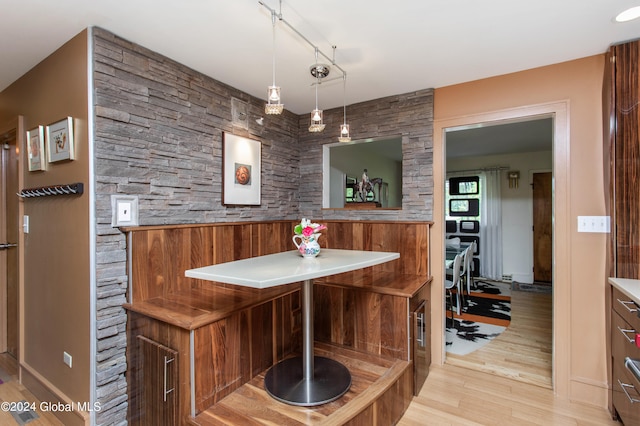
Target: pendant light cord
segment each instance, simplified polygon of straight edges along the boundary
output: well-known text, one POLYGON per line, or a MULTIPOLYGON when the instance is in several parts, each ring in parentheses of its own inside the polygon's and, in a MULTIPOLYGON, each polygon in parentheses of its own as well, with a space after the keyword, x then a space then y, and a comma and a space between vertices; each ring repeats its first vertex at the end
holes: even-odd
POLYGON ((276 14, 274 9, 271 13, 272 13, 272 44, 273 48, 272 63, 272 68, 273 82, 272 86, 276 86, 276 57, 275 59, 276 53, 275 51, 276 47, 276 40, 275 42, 276 36, 275 34, 276 32, 275 28, 276 24, 276 14))
POLYGON ((343 73, 343 109, 344 125, 346 125, 346 73, 343 73))

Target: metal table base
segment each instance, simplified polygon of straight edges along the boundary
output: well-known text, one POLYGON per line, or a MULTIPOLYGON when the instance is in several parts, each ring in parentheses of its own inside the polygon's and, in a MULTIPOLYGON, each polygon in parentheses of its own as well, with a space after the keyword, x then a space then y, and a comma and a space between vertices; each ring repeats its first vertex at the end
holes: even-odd
POLYGON ((324 404, 336 400, 349 390, 351 383, 351 375, 347 368, 337 361, 324 357, 314 356, 313 345, 313 280, 305 280, 302 285, 302 324, 303 340, 302 357, 297 357, 286 359, 271 367, 266 373, 264 384, 265 389, 271 396, 280 401, 288 404, 302 406, 314 406, 324 404))
POLYGON ((314 361, 315 366, 313 379, 304 379, 302 372, 302 357, 297 357, 286 359, 275 365, 266 372, 264 385, 267 393, 277 400, 291 405, 304 406, 314 406, 324 404, 336 400, 349 390, 351 383, 351 375, 347 368, 339 362, 328 358, 315 356, 314 361))

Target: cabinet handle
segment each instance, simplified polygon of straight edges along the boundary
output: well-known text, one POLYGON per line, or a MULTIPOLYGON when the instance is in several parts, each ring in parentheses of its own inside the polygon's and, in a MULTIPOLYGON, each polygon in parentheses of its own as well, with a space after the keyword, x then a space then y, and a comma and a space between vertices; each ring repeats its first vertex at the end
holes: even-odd
POLYGON ((623 335, 627 340, 630 343, 635 344, 635 337, 636 330, 630 329, 622 329, 618 326, 617 328, 623 335), (634 338, 629 338, 627 334, 628 333, 633 333, 634 337, 634 338))
POLYGON ((616 300, 628 311, 628 312, 633 313, 637 312, 639 310, 636 308, 631 308, 627 305, 631 305, 635 307, 638 306, 632 301, 623 301, 619 299, 616 300))
POLYGON ((635 391, 635 387, 633 385, 629 384, 623 383, 618 378, 618 382, 622 389, 625 394, 631 403, 635 403, 640 402, 640 400, 638 399, 636 399, 630 396, 627 390, 627 388, 633 388, 635 391))
POLYGON ((167 367, 170 362, 174 361, 174 358, 168 359, 167 356, 164 356, 164 374, 163 395, 163 401, 166 402, 167 400, 167 395, 172 392, 174 388, 167 390, 167 367))
POLYGON ((423 312, 421 312, 417 314, 417 328, 418 328, 416 340, 420 348, 421 347, 425 347, 425 333, 426 335, 424 316, 425 316, 423 312))

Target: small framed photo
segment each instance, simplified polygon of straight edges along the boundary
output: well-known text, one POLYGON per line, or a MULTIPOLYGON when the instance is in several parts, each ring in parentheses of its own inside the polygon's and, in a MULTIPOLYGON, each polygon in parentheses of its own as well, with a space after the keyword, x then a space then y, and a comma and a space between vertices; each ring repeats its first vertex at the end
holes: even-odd
POLYGON ((26 141, 27 144, 28 164, 29 171, 41 171, 45 170, 46 161, 45 163, 44 138, 44 127, 40 125, 38 127, 28 131, 26 141))
POLYGON ((55 123, 51 124, 46 127, 46 132, 48 155, 49 162, 54 162, 66 160, 75 160, 74 145, 73 122, 73 117, 68 117, 55 123))
POLYGON ((253 140, 227 133, 223 133, 223 189, 222 200, 223 204, 234 205, 260 205, 261 201, 261 142, 253 140))

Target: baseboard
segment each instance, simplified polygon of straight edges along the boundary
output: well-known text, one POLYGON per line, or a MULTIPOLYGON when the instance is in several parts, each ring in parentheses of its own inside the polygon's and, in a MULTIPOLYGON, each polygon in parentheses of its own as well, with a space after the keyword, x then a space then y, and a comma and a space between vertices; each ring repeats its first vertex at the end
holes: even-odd
POLYGON ((26 364, 19 365, 21 382, 38 400, 51 406, 60 407, 58 406, 72 407, 74 411, 56 410, 49 410, 66 426, 86 426, 90 425, 90 417, 88 411, 77 411, 77 402, 73 402, 47 380, 38 373, 32 368, 26 364))

